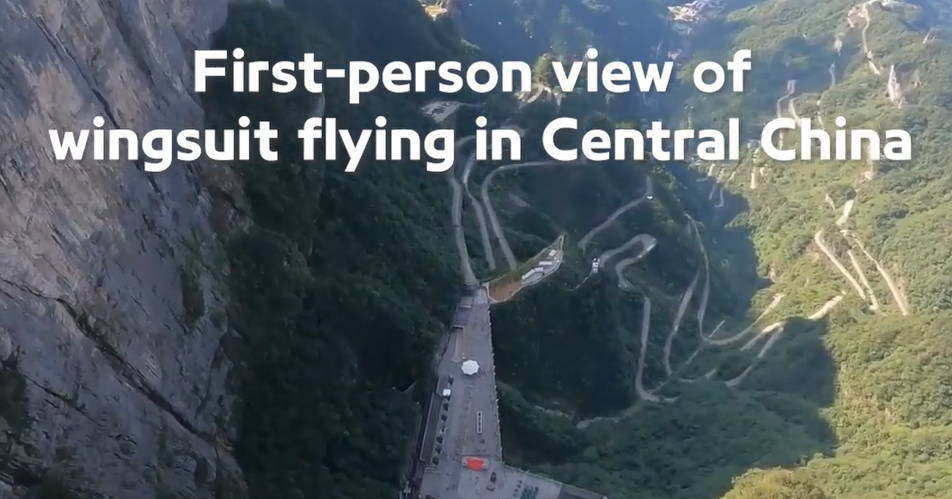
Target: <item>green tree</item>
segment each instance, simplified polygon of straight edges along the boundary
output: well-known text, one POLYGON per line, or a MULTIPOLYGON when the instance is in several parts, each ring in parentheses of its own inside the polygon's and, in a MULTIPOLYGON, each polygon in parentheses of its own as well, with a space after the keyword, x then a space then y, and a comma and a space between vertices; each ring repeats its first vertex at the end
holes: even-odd
POLYGON ((769 470, 751 470, 735 480, 731 490, 720 499, 828 499, 828 497, 816 484, 793 471, 780 469, 771 469, 769 470))

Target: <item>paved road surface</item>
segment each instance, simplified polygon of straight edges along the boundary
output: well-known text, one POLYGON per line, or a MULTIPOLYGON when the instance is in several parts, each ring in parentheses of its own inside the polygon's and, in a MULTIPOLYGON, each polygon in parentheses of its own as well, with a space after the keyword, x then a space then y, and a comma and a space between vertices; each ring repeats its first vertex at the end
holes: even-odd
POLYGON ((464 456, 477 456, 500 462, 503 458, 499 431, 497 403, 488 296, 482 287, 478 291, 463 328, 453 331, 450 347, 438 365, 438 376, 452 378, 451 396, 443 401, 445 421, 441 420, 436 431, 444 431, 439 463, 424 475, 421 490, 424 496, 428 494, 439 499, 459 498, 458 489, 464 456), (466 360, 475 360, 479 365, 479 371, 473 376, 464 375, 460 367, 466 360), (481 433, 477 433, 477 419, 481 419, 481 433))
POLYGON ((573 488, 543 476, 533 474, 505 465, 503 461, 492 345, 489 298, 485 288, 480 288, 473 297, 462 299, 461 308, 466 309, 465 318, 451 334, 450 343, 438 365, 438 375, 450 386, 451 396, 441 399, 434 393, 436 410, 430 416, 431 422, 425 430, 423 456, 428 468, 423 474, 420 490, 421 499, 430 496, 437 499, 518 499, 526 489, 535 489, 534 499, 601 499, 600 495, 573 488), (470 470, 463 466, 464 457, 484 458, 487 466, 486 470, 470 470), (471 376, 464 374, 460 366, 469 359, 479 363, 479 371, 471 376))

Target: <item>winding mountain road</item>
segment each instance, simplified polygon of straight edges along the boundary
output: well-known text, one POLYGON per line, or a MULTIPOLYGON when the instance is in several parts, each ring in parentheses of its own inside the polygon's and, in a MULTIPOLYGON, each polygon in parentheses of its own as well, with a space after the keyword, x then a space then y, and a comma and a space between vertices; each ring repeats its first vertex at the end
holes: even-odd
POLYGON ((497 267, 493 248, 489 233, 488 225, 482 204, 472 194, 469 187, 469 177, 476 162, 475 153, 472 153, 468 158, 461 180, 464 191, 467 196, 469 201, 475 212, 480 231, 481 241, 486 261, 489 271, 495 271, 497 267))
POLYGON ((844 231, 846 236, 851 238, 854 242, 875 267, 890 291, 897 306, 903 316, 911 315, 911 309, 905 297, 901 292, 891 276, 877 259, 872 256, 862 243, 857 236, 850 231, 844 231))
POLYGON ((847 250, 847 256, 850 261, 852 267, 867 293, 870 305, 869 307, 871 311, 878 311, 881 309, 880 304, 870 283, 865 273, 852 250, 847 250))
POLYGON ((795 93, 796 89, 796 79, 792 79, 787 81, 786 88, 786 93, 779 98, 777 100, 775 104, 775 113, 777 119, 781 119, 784 117, 783 112, 783 104, 785 100, 789 98, 795 93))
POLYGON ((465 240, 464 229, 462 223, 462 187, 455 176, 462 148, 469 142, 475 139, 475 136, 468 136, 455 141, 455 155, 454 165, 446 176, 452 190, 451 215, 451 221, 454 231, 454 238, 460 260, 460 268, 465 284, 469 286, 479 285, 479 281, 473 271, 465 240))
POLYGON ((787 102, 787 110, 791 117, 799 123, 800 117, 796 110, 795 104, 796 98, 791 96, 787 102))
POLYGON ((642 312, 642 320, 640 336, 640 349, 638 363, 635 380, 635 387, 636 393, 643 402, 666 403, 672 402, 677 399, 669 398, 662 398, 645 389, 644 384, 644 367, 647 355, 651 318, 651 302, 650 297, 644 297, 642 312))
MULTIPOLYGON (((765 317, 776 309, 784 298, 784 293, 776 294, 763 312, 748 326, 738 333, 724 337, 718 333, 725 321, 720 322, 710 334, 705 334, 704 322, 710 290, 710 269, 706 250, 696 224, 692 221, 704 258, 704 284, 696 315, 701 346, 690 355, 682 368, 692 362, 702 348, 709 346, 727 346, 746 339, 740 351, 752 350, 766 338, 750 365, 740 373, 724 382, 728 387, 738 387, 785 333, 786 321, 774 322, 752 336, 752 331, 765 317)), ((665 342, 664 365, 666 377, 656 389, 647 389, 644 385, 644 372, 651 322, 651 300, 646 296, 642 304, 641 345, 634 387, 640 401, 618 415, 597 417, 578 422, 578 428, 585 428, 598 421, 617 422, 630 416, 646 403, 661 403, 674 401, 656 394, 658 388, 676 377, 677 369, 671 365, 670 357, 672 344, 692 299, 701 274, 699 269, 681 297, 672 327, 665 342)), ((862 299, 868 301, 873 311, 882 308, 852 249, 846 253, 862 285, 839 260, 823 239, 823 229, 814 233, 814 243, 862 299)), ((875 266, 888 287, 903 315, 911 313, 905 298, 885 268, 869 253, 856 236, 846 229, 841 229, 845 237, 858 247, 875 266)), ((872 69, 879 74, 866 38, 871 21, 868 6, 874 3, 888 4, 897 3, 890 0, 869 0, 855 6, 848 16, 851 27, 855 27, 853 16, 866 21, 861 31, 863 51, 872 69)), ((786 111, 795 119, 799 118, 792 98, 796 88, 796 80, 788 80, 786 94, 776 101, 776 117, 783 118, 784 104, 787 99, 786 111)), ((820 321, 841 303, 845 296, 842 292, 828 300, 806 319, 820 321)), ((619 287, 628 291, 634 287, 623 274, 624 268, 615 267, 619 287)), ((853 202, 846 202, 837 224, 842 227, 846 225, 853 202)), ((836 85, 836 62, 829 66, 830 88, 836 85)), ((699 378, 693 379, 679 378, 680 382, 692 382, 704 378, 711 379, 717 372, 716 368, 699 378)), ((833 46, 839 56, 843 44, 842 37, 836 34, 833 46)), ((705 179, 698 179, 699 183, 711 178, 715 166, 710 164, 705 179)), ((750 185, 755 190, 757 182, 756 170, 752 170, 750 185)), ((579 245, 584 249, 592 237, 587 235, 579 245)), ((709 202, 714 200, 716 185, 708 193, 709 202)), ((609 220, 595 229, 599 232, 613 220, 609 220)), ((615 256, 612 250, 602 254, 602 258, 615 256)), ((626 251, 630 241, 616 250, 626 251)), ((718 205, 723 205, 723 187, 718 205)), ((836 208, 827 195, 827 201, 836 208)))
POLYGON ((670 356, 673 343, 680 330, 680 326, 694 293, 695 288, 699 280, 701 273, 700 268, 695 274, 691 282, 686 290, 683 294, 681 299, 669 333, 665 341, 664 349, 663 362, 666 375, 669 377, 673 375, 673 370, 671 367, 670 356))
POLYGON ((814 242, 821 251, 833 265, 847 280, 850 285, 856 292, 859 297, 865 301, 868 300, 865 291, 860 284, 830 249, 826 244, 823 235, 823 230, 819 230, 814 235, 814 242))
POLYGON ((654 190, 651 178, 646 176, 645 188, 643 194, 639 197, 620 207, 611 214, 600 224, 592 229, 579 240, 578 245, 583 251, 594 237, 607 228, 620 216, 630 210, 635 208, 653 195, 654 190))
POLYGON ((642 245, 642 249, 637 255, 621 259, 615 266, 614 270, 619 282, 621 289, 629 289, 633 286, 624 275, 625 270, 630 266, 638 262, 642 259, 656 246, 657 242, 656 238, 648 234, 641 234, 635 237, 640 238, 639 241, 642 245))
POLYGON ((865 20, 865 24, 861 30, 861 38, 862 50, 866 57, 870 66, 874 73, 878 75, 881 74, 879 69, 874 60, 873 54, 869 47, 867 36, 867 32, 871 24, 871 17, 868 8, 868 2, 860 5, 859 13, 860 17, 865 20))
POLYGON ((785 296, 784 294, 778 293, 773 296, 772 300, 756 319, 739 332, 724 338, 713 338, 713 334, 707 336, 701 335, 702 343, 713 346, 724 346, 731 345, 738 342, 747 337, 762 320, 779 306, 785 296))
MULTIPOLYGON (((724 382, 729 387, 737 387, 752 371, 756 366, 757 362, 763 359, 763 358, 783 335, 785 325, 778 323, 767 329, 772 329, 770 337, 758 353, 754 361, 737 376, 724 382)), ((829 314, 843 299, 843 295, 839 295, 832 298, 825 303, 815 312, 806 318, 813 321, 819 320, 829 314)))
POLYGON ((537 161, 511 164, 498 167, 489 173, 483 181, 481 188, 481 198, 484 206, 489 216, 489 220, 492 230, 498 241, 509 266, 511 270, 515 270, 518 264, 507 240, 489 195, 489 190, 494 179, 501 173, 527 168, 572 167, 587 166, 587 163, 581 161, 569 162, 550 161, 537 161))
POLYGON ((653 248, 657 241, 654 236, 644 233, 634 236, 620 246, 606 251, 599 255, 599 259, 602 265, 606 264, 613 258, 619 254, 627 251, 636 245, 642 245, 643 251, 645 254, 653 248))
MULTIPOLYGON (((698 378, 686 379, 678 376, 679 372, 691 364, 703 348, 731 345, 749 337, 757 324, 780 304, 783 295, 779 293, 757 319, 739 333, 720 338, 723 320, 709 333, 704 332, 704 323, 710 292, 710 267, 707 251, 696 222, 691 219, 690 224, 704 260, 704 267, 696 271, 692 280, 680 298, 676 314, 664 343, 663 358, 665 377, 654 389, 644 387, 644 372, 651 326, 651 299, 645 295, 642 305, 642 319, 640 335, 641 350, 638 357, 634 388, 640 403, 670 403, 677 399, 659 396, 656 391, 670 382, 691 382, 703 378, 711 379, 716 373, 715 369, 698 378), (682 365, 676 368, 671 363, 671 351, 703 273, 704 280, 696 315, 701 343, 682 365)), ((494 233, 510 269, 516 269, 518 264, 506 238, 490 196, 493 181, 499 174, 520 169, 589 166, 586 162, 536 161, 510 164, 496 168, 487 175, 481 184, 479 200, 469 191, 469 177, 476 163, 474 154, 463 156, 462 150, 475 136, 466 136, 455 143, 456 160, 447 178, 452 190, 452 222, 463 278, 470 285, 479 283, 472 270, 461 221, 462 197, 464 192, 477 213, 482 241, 490 268, 495 267, 489 230, 494 233), (456 178, 462 162, 462 178, 456 178), (483 207, 489 220, 482 216, 483 207)), ((619 289, 635 293, 635 287, 625 276, 625 270, 642 259, 654 249, 658 242, 654 235, 640 232, 619 246, 604 251, 597 257, 601 264, 606 266, 620 255, 640 245, 641 249, 636 255, 618 260, 613 267, 619 289)), ((645 188, 641 196, 622 205, 580 239, 577 246, 584 251, 595 237, 612 225, 621 215, 637 207, 655 194, 651 177, 646 177, 645 188)), ((723 381, 727 386, 736 387, 754 367, 755 363, 778 341, 783 331, 783 323, 779 322, 766 327, 748 341, 740 350, 750 349, 764 337, 769 337, 752 363, 739 376, 723 381)), ((635 411, 634 406, 620 416, 595 418, 577 423, 581 429, 595 421, 616 421, 635 411)), ((788 99, 795 89, 795 79, 788 82, 788 99)), ((709 196, 713 201, 722 170, 709 196)), ((827 303, 826 309, 831 310, 838 302, 838 298, 827 303)), ((723 186, 720 195, 715 207, 723 206, 723 186)), ((714 166, 710 165, 708 175, 713 174, 714 166)))

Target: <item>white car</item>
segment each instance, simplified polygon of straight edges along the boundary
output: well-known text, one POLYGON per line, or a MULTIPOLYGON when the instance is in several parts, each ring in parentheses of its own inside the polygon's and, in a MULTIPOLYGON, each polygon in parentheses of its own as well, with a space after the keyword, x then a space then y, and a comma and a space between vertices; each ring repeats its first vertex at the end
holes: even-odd
POLYGON ((654 196, 652 195, 648 195, 647 198, 648 201, 653 200, 654 196))

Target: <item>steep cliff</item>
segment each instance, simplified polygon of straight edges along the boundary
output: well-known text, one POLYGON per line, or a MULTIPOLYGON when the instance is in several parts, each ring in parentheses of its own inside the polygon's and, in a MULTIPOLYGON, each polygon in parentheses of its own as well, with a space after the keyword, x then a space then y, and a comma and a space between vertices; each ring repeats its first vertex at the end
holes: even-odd
POLYGON ((146 174, 133 163, 54 162, 46 130, 90 128, 93 116, 105 116, 110 126, 136 129, 202 127, 202 111, 191 91, 191 50, 203 46, 225 19, 226 1, 105 1, 37 0, 0 5, 0 129, 4 138, 0 150, 0 353, 0 490, 56 489, 58 482, 70 482, 76 490, 100 497, 154 498, 168 492, 207 498, 221 490, 242 488, 239 470, 229 451, 233 398, 228 389, 227 320, 217 237, 231 225, 229 171, 213 165, 175 165, 162 175, 146 174))
MULTIPOLYGON (((912 156, 907 162, 872 156, 882 146, 864 144, 855 160, 816 160, 817 140, 810 144, 805 126, 773 138, 789 150, 803 144, 814 151, 813 160, 774 161, 755 148, 738 162, 695 162, 696 173, 707 178, 698 193, 720 189, 730 201, 715 218, 741 228, 753 241, 761 274, 770 276, 770 290, 785 293, 780 312, 808 311, 823 296, 844 296, 813 347, 803 343, 810 334, 790 336, 780 342, 746 386, 787 420, 794 407, 807 408, 829 427, 824 452, 799 459, 795 476, 812 481, 833 498, 948 498, 951 431, 949 415, 950 387, 949 338, 940 324, 949 324, 952 306, 949 231, 950 152, 948 147, 952 45, 936 32, 949 10, 949 2, 876 0, 770 0, 759 2, 725 2, 724 14, 697 29, 696 36, 707 43, 694 55, 696 59, 724 59, 737 49, 752 49, 753 67, 745 94, 721 93, 691 96, 695 121, 716 126, 718 117, 737 116, 755 126, 775 117, 811 119, 811 127, 833 135, 833 129, 907 130, 912 138, 912 156), (818 383, 817 353, 828 351, 831 383, 818 383), (846 118, 846 125, 839 128, 836 117, 846 118)), ((740 481, 731 497, 764 497, 771 487, 750 487, 757 483, 778 485, 783 477, 753 474, 740 481)), ((761 138, 753 126, 750 138, 761 138)))
MULTIPOLYGON (((939 497, 950 488, 947 344, 948 273, 945 153, 949 47, 873 7, 871 25, 848 16, 855 2, 712 2, 714 19, 693 31, 693 57, 724 59, 729 47, 756 47, 757 69, 750 92, 692 101, 694 121, 712 121, 727 114, 761 118, 776 111, 827 116, 847 110, 874 126, 903 122, 921 132, 922 154, 909 165, 847 163, 838 169, 805 162, 784 170, 751 154, 738 165, 712 164, 671 177, 677 165, 621 162, 529 167, 490 161, 461 162, 447 175, 432 175, 416 161, 367 162, 354 174, 343 173, 343 160, 305 162, 294 140, 281 140, 282 162, 176 165, 160 175, 146 175, 134 164, 52 161, 46 130, 85 128, 97 114, 124 128, 201 128, 234 122, 239 115, 273 122, 285 138, 318 108, 348 129, 370 128, 380 114, 395 128, 433 129, 421 106, 442 96, 375 92, 357 107, 346 104, 340 81, 328 82, 322 102, 305 92, 237 94, 218 86, 200 97, 191 94, 190 53, 195 47, 244 48, 248 59, 291 59, 310 51, 333 67, 347 60, 535 59, 544 52, 569 59, 592 43, 608 58, 658 61, 674 46, 658 11, 666 2, 606 0, 499 0, 453 5, 454 15, 431 20, 415 0, 287 0, 285 8, 217 3, 72 3, 61 0, 51 4, 5 5, 0 23, 0 118, 4 217, 0 221, 0 496, 146 498, 374 499, 397 494, 427 384, 431 354, 444 335, 461 287, 460 262, 468 259, 479 278, 501 282, 555 238, 566 244, 558 274, 492 309, 505 460, 613 497, 712 499, 736 485, 728 497, 759 497, 767 491, 804 497, 939 497), (876 64, 893 66, 909 103, 900 110, 883 96, 886 76, 869 73, 867 44, 874 48, 876 64), (828 259, 838 254, 855 268, 848 282, 828 259), (820 210, 825 202, 859 209, 820 210), (750 469, 804 465, 792 471, 750 469)), ((641 119, 681 97, 631 95, 636 107, 581 93, 554 98, 551 89, 543 97, 457 94, 451 98, 481 103, 493 124, 507 123, 524 133, 526 158, 541 160, 540 131, 553 117, 574 116, 588 129, 612 129, 604 111, 641 119)), ((455 124, 459 137, 474 133, 465 111, 455 124)))
MULTIPOLYGON (((444 330, 458 286, 445 180, 408 161, 366 167, 359 176, 346 175, 335 161, 304 168, 299 160, 235 169, 206 162, 174 166, 160 175, 146 175, 134 163, 53 162, 46 130, 86 128, 98 114, 111 126, 143 131, 156 128, 203 128, 245 114, 290 128, 313 111, 313 96, 237 96, 221 90, 199 98, 191 93, 190 51, 209 44, 212 33, 224 24, 214 43, 223 48, 242 46, 252 58, 279 59, 310 50, 329 61, 465 59, 473 54, 448 21, 430 22, 414 1, 289 1, 290 11, 243 7, 226 14, 226 3, 56 3, 10 6, 3 27, 3 93, 0 125, 7 138, 0 172, 8 216, 3 219, 0 345, 3 362, 0 397, 0 479, 5 491, 44 493, 69 490, 85 497, 231 497, 249 485, 260 497, 293 497, 319 490, 334 497, 378 497, 395 489, 415 416, 410 387, 425 376, 431 350, 444 330), (243 346, 241 377, 234 367, 243 346)), ((344 90, 329 83, 326 111, 351 128, 368 127, 380 113, 397 125, 422 130, 433 126, 417 109, 429 96, 399 97, 380 92, 358 107, 332 97, 344 90)), ((539 220, 506 222, 531 236, 539 220)), ((534 252, 537 238, 517 242, 517 253, 534 252)), ((615 192, 605 203, 627 202, 626 192, 615 192)), ((600 172, 593 181, 610 183, 600 172)))

